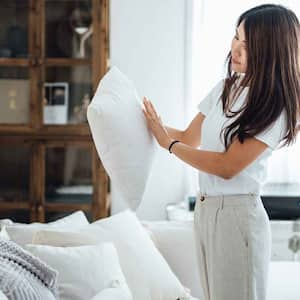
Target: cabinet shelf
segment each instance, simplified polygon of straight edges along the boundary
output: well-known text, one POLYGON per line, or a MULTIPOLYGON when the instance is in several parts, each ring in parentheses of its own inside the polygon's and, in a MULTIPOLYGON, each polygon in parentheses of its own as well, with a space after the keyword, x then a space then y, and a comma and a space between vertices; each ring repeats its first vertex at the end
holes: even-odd
POLYGON ((48 58, 46 59, 45 60, 45 65, 48 66, 64 66, 89 65, 91 64, 91 59, 77 58, 48 58))
POLYGON ((90 212, 91 210, 91 205, 88 203, 46 203, 45 206, 46 210, 50 212, 63 211, 65 212, 77 210, 82 210, 86 212, 90 212))
POLYGON ((0 201, 0 211, 7 210, 23 210, 28 209, 30 208, 30 204, 29 201, 18 201, 6 202, 2 201, 1 203, 0 201))
POLYGON ((91 133, 88 124, 81 124, 75 125, 71 124, 65 125, 45 125, 39 129, 35 129, 29 126, 23 125, 18 125, 0 124, 0 137, 11 136, 25 136, 30 137, 34 140, 43 138, 47 137, 51 138, 60 137, 85 137, 90 139, 91 133))
POLYGON ((13 66, 24 67, 28 67, 30 63, 30 61, 29 59, 19 58, 0 58, 0 66, 13 66))

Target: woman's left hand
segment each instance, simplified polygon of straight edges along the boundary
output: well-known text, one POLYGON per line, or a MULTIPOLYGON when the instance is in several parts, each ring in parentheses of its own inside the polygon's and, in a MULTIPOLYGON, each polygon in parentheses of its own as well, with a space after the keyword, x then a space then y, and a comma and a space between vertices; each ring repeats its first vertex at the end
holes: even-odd
POLYGON ((143 101, 144 107, 143 109, 143 113, 146 119, 148 127, 161 147, 168 149, 169 146, 172 141, 172 140, 168 134, 168 133, 156 111, 151 101, 144 97, 143 101))

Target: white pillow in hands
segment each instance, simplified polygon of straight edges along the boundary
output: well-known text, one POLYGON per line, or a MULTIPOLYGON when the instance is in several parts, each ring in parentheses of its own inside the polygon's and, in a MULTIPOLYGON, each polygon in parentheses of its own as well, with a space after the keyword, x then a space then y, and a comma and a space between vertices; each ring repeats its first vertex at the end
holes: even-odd
POLYGON ((93 138, 98 154, 111 180, 122 197, 131 209, 136 209, 142 200, 146 184, 150 171, 152 163, 155 146, 154 139, 147 127, 146 121, 142 111, 142 103, 132 82, 115 67, 112 67, 101 80, 91 103, 88 108, 87 115, 93 138))

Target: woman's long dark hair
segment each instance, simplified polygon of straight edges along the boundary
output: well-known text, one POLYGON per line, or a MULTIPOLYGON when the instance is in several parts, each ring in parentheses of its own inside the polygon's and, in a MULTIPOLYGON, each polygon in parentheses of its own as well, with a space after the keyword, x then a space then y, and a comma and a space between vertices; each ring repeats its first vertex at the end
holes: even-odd
POLYGON ((238 81, 239 75, 231 70, 231 51, 228 56, 227 71, 228 72, 221 97, 223 105, 223 110, 227 117, 231 118, 237 116, 235 120, 220 133, 223 135, 226 151, 236 137, 242 143, 246 139, 254 136, 262 132, 270 126, 281 114, 285 109, 286 113, 286 135, 282 138, 283 145, 288 145, 295 142, 297 133, 296 126, 299 119, 300 107, 299 44, 299 22, 295 14, 291 10, 279 5, 267 4, 255 7, 247 11, 240 16, 237 23, 237 28, 244 20, 244 27, 247 44, 247 69, 245 74, 242 79, 238 81), (230 105, 230 95, 235 85, 239 85, 234 94, 235 99, 241 92, 245 86, 249 86, 246 104, 240 110, 234 112, 229 109, 230 105))

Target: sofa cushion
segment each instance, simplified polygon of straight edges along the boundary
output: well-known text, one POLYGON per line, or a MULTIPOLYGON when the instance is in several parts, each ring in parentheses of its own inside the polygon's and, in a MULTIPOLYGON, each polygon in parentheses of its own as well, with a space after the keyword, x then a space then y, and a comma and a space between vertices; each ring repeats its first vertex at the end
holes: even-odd
POLYGON ((0 291, 0 300, 8 300, 8 298, 4 295, 2 291, 0 291))
POLYGON ((89 224, 89 223, 85 215, 82 211, 77 211, 67 216, 57 220, 53 222, 45 223, 35 223, 27 224, 17 223, 13 223, 9 225, 5 225, 3 229, 2 235, 5 235, 5 231, 6 232, 10 240, 14 241, 21 246, 32 242, 32 238, 37 231, 41 229, 54 228, 79 228, 85 225, 89 224))
POLYGON ((74 247, 56 247, 40 245, 35 245, 29 244, 24 247, 32 253, 37 256, 59 272, 58 282, 59 296, 61 300, 65 300, 69 299, 76 300, 83 300, 90 299, 102 291, 109 288, 122 288, 123 293, 127 295, 127 299, 131 300, 131 294, 129 290, 124 276, 120 266, 117 252, 112 243, 104 243, 98 245, 74 247))
POLYGON ((91 300, 121 300, 119 299, 126 300, 132 300, 132 298, 131 294, 128 293, 128 290, 127 290, 122 287, 115 287, 113 288, 109 288, 105 289, 92 298, 91 300))
POLYGON ((191 290, 191 294, 202 299, 202 293, 200 285, 200 281, 195 246, 193 222, 160 221, 143 221, 142 223, 146 228, 155 244, 183 285, 187 287, 191 290))
POLYGON ((267 299, 270 300, 299 300, 299 289, 300 267, 300 261, 272 261, 270 265, 268 282, 268 286, 267 299))
POLYGON ((56 246, 71 246, 97 243, 107 241, 113 242, 117 249, 120 258, 120 262, 129 286, 132 292, 134 300, 155 300, 162 299, 166 300, 183 299, 189 299, 189 295, 176 276, 172 271, 163 257, 152 242, 147 233, 137 218, 135 213, 129 210, 122 212, 105 219, 102 219, 80 229, 76 232, 64 232, 50 230, 37 232, 34 239, 34 243, 43 244, 48 244, 56 246))
POLYGON ((17 244, 11 241, 0 239, 0 289, 7 298, 12 299, 34 299, 53 300, 57 299, 57 286, 58 272, 42 261, 38 258, 29 253, 17 244))
POLYGON ((153 136, 149 131, 143 114, 141 100, 132 82, 114 66, 108 72, 101 80, 94 96, 88 108, 87 116, 95 145, 99 156, 114 186, 119 192, 121 196, 131 209, 136 209, 142 200, 146 184, 152 163, 155 146, 153 136))

